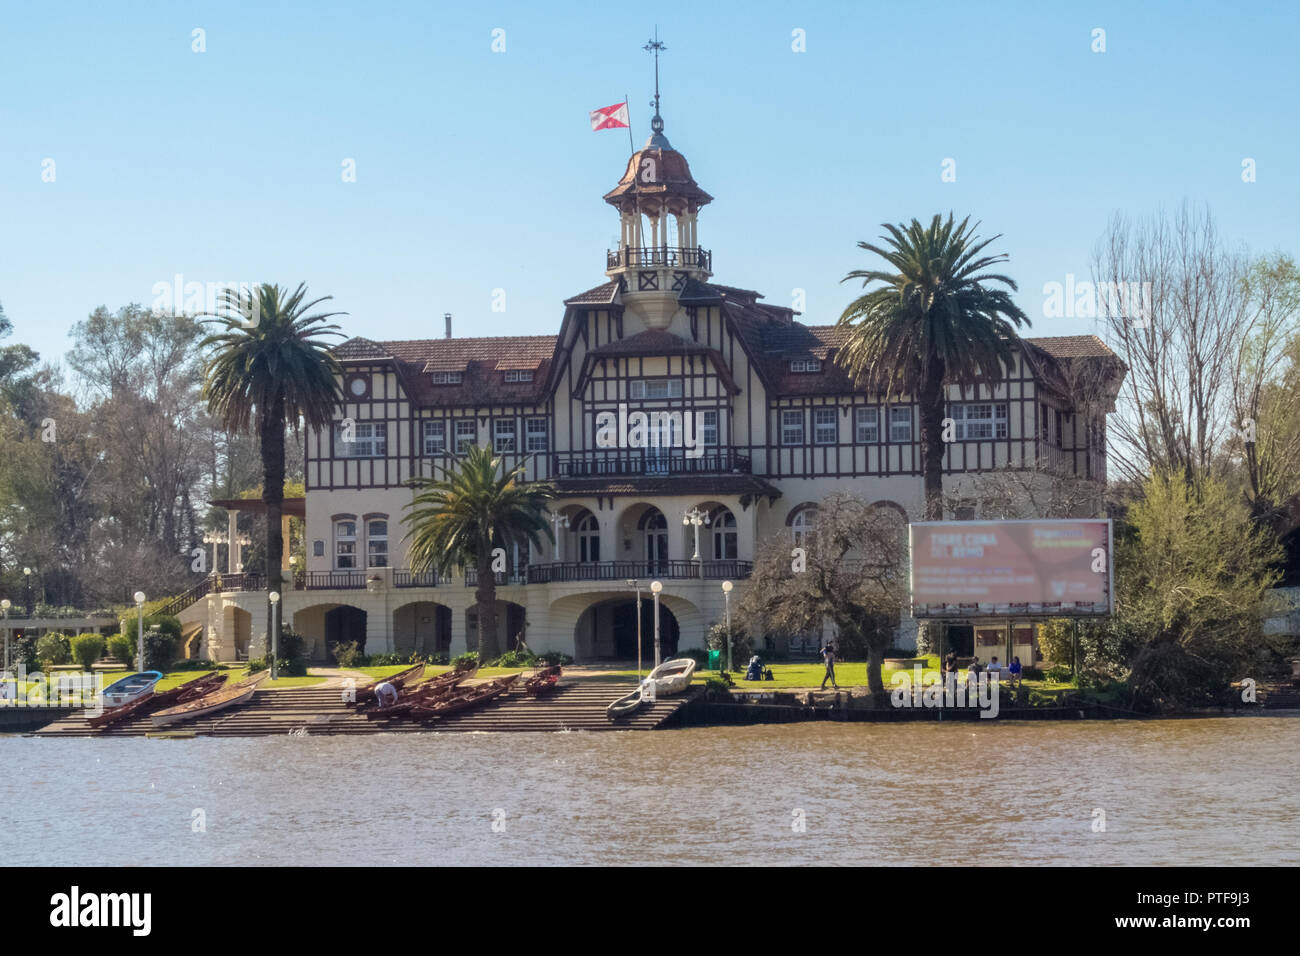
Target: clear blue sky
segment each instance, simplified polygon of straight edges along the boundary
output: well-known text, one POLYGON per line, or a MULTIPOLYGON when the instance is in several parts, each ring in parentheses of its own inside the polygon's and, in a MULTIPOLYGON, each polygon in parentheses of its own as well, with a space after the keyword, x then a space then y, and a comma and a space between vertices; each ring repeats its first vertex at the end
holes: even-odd
POLYGON ((700 217, 701 244, 713 250, 716 281, 761 290, 772 303, 789 304, 792 288, 807 289, 807 322, 832 323, 853 292, 837 280, 866 261, 854 242, 878 236, 878 224, 953 209, 998 233, 1038 336, 1089 331, 1088 319, 1043 319, 1043 283, 1087 274, 1091 248, 1115 209, 1138 215, 1185 199, 1209 203, 1227 237, 1259 251, 1300 248, 1300 116, 1295 45, 1300 19, 1296 3, 859 3, 798 5, 775 2, 620 4, 249 3, 45 3, 7 3, 0 24, 0 299, 23 340, 52 360, 68 349, 68 329, 96 306, 151 301, 158 281, 307 281, 313 293, 334 295, 346 332, 380 339, 442 335, 442 312, 454 312, 457 334, 554 333, 564 298, 603 281, 604 253, 618 232, 613 212, 599 197, 619 180, 629 152, 626 131, 589 132, 587 111, 630 97, 637 146, 648 136, 651 60, 641 48, 657 24, 668 49, 662 63, 665 131, 715 201, 700 217), (1241 182, 1242 158, 1257 160, 1258 182, 1241 182), (1091 52, 1091 30, 1106 29, 1107 53, 1091 52), (190 52, 193 28, 206 30, 207 53, 190 52), (957 182, 940 182, 941 162, 956 159, 957 182), (341 182, 343 159, 356 159, 357 183, 341 182), (807 53, 791 52, 793 29, 806 30, 807 53), (492 53, 492 29, 505 28, 506 52, 492 53), (506 290, 506 312, 491 312, 493 288, 506 290), (41 182, 43 159, 55 159, 56 182, 41 182))

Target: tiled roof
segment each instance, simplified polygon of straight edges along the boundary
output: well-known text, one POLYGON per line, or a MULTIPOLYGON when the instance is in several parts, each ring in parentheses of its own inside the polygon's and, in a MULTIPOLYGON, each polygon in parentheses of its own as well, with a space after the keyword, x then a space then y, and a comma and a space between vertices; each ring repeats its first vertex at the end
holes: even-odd
POLYGON ((1027 338, 1027 342, 1042 349, 1055 358, 1097 358, 1118 357, 1098 336, 1091 335, 1081 335, 1027 338))
POLYGON ((610 342, 588 351, 580 381, 584 380, 593 360, 609 357, 645 355, 705 355, 711 359, 715 370, 722 382, 733 394, 739 391, 723 356, 718 350, 663 330, 648 330, 623 339, 610 342))
POLYGON ((566 305, 608 305, 612 303, 620 287, 619 281, 613 280, 584 291, 564 301, 566 305))
POLYGON ((545 401, 546 375, 555 346, 556 336, 503 336, 495 337, 451 338, 374 342, 356 337, 335 348, 335 355, 342 361, 389 357, 394 360, 404 388, 414 402, 426 405, 536 404, 545 401), (505 382, 503 372, 507 368, 532 368, 537 370, 531 382, 505 382), (434 385, 430 374, 434 371, 462 371, 462 382, 455 385, 434 385))

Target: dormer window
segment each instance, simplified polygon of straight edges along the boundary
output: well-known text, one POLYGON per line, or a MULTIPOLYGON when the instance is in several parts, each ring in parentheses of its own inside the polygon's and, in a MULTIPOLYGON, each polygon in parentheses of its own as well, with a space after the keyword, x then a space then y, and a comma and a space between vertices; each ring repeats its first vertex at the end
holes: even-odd
POLYGON ((683 394, 682 383, 681 379, 636 379, 628 382, 628 396, 632 399, 655 399, 680 398, 683 394))
POLYGON ((462 383, 463 377, 463 373, 459 371, 436 371, 432 373, 432 383, 435 385, 457 385, 462 383))
POLYGON ((508 369, 504 371, 504 381, 508 383, 515 382, 533 382, 534 374, 533 370, 527 369, 508 369))
POLYGON ((821 371, 822 367, 821 361, 817 359, 795 359, 790 361, 790 371, 793 373, 817 373, 821 371))

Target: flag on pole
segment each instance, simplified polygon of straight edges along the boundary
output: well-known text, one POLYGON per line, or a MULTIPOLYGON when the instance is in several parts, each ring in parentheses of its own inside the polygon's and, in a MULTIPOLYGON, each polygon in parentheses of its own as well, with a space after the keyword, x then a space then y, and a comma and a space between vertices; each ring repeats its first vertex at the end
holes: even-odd
POLYGON ((626 128, 630 127, 628 115, 627 101, 598 109, 590 112, 592 131, 596 131, 614 128, 626 128))

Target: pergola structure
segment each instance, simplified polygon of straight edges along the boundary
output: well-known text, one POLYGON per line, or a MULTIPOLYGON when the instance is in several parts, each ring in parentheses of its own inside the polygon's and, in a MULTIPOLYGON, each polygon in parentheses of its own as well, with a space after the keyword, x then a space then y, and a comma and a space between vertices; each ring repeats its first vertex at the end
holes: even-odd
MULTIPOLYGON (((228 514, 228 527, 227 538, 230 544, 228 554, 226 573, 234 575, 240 571, 238 556, 238 514, 243 513, 254 515, 264 515, 268 512, 265 502, 260 498, 212 499, 209 504, 226 510, 228 514)), ((290 535, 290 519, 297 517, 305 520, 306 502, 305 497, 285 497, 282 502, 281 529, 285 544, 282 553, 281 569, 286 572, 291 570, 289 541, 290 535)))

